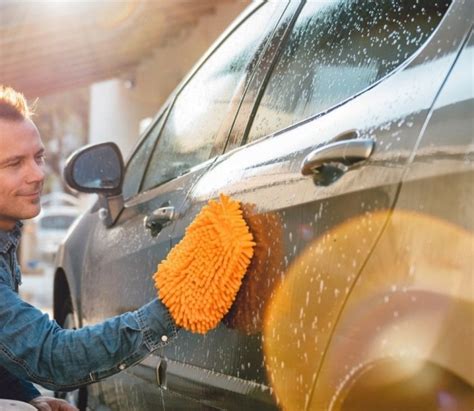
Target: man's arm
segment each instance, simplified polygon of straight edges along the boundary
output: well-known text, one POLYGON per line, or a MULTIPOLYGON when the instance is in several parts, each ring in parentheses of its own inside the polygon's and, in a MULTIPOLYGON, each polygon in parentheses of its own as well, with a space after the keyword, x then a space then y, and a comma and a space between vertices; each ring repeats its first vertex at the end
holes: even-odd
POLYGON ((23 378, 54 390, 70 390, 82 385, 94 382, 114 374, 140 361, 153 351, 169 343, 176 336, 176 328, 165 306, 156 299, 134 312, 126 313, 108 320, 100 324, 75 330, 64 330, 55 321, 51 321, 47 315, 23 301, 19 297, 7 284, 0 282, 0 365, 19 378, 23 378))

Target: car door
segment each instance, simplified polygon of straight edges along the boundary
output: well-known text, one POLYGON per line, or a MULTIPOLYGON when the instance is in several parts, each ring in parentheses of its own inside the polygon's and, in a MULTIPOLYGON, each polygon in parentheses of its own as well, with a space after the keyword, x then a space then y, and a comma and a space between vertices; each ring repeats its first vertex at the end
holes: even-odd
MULTIPOLYGON (((232 121, 255 64, 286 5, 282 3, 264 4, 253 4, 239 21, 223 37, 209 54, 205 56, 194 73, 189 77, 164 109, 128 163, 124 186, 125 206, 115 223, 110 228, 98 221, 102 212, 95 207, 92 212, 97 215, 97 224, 91 234, 83 269, 81 294, 82 320, 84 325, 93 323, 125 311, 136 309, 156 295, 152 279, 157 265, 169 252, 174 217, 180 214, 182 204, 188 192, 223 150, 229 130, 224 125, 232 121)), ((128 410, 134 407, 156 410, 165 401, 159 391, 152 359, 120 375, 97 384, 93 389, 100 401, 115 410, 128 410)))
MULTIPOLYGON (((270 71, 259 69, 253 79, 232 130, 227 153, 219 159, 194 186, 183 207, 183 217, 176 222, 173 243, 182 236, 189 222, 208 200, 224 192, 242 202, 247 221, 257 241, 254 258, 231 311, 216 329, 202 336, 179 330, 179 343, 166 348, 167 380, 176 382, 175 389, 186 389, 186 394, 209 404, 220 404, 233 390, 254 399, 253 409, 280 407, 287 409, 305 409, 311 400, 312 389, 340 312, 386 221, 372 217, 382 212, 389 214, 398 193, 401 179, 431 106, 454 61, 463 33, 457 22, 462 16, 457 3, 437 2, 384 1, 371 3, 370 11, 357 2, 340 0, 335 2, 304 2, 276 60, 262 61, 270 71), (221 384, 222 376, 228 376, 229 385, 221 384)), ((224 403, 227 409, 238 409, 240 404, 224 403)))
MULTIPOLYGON (((440 409, 472 410, 474 406, 474 360, 472 354, 474 343, 474 295, 473 291, 474 231, 474 211, 472 205, 474 194, 474 142, 472 113, 474 108, 472 81, 473 35, 468 33, 469 24, 462 24, 466 31, 464 46, 433 106, 408 168, 392 215, 364 268, 342 312, 314 390, 311 409, 351 410, 440 409)), ((465 2, 463 16, 473 16, 472 3, 465 2)))

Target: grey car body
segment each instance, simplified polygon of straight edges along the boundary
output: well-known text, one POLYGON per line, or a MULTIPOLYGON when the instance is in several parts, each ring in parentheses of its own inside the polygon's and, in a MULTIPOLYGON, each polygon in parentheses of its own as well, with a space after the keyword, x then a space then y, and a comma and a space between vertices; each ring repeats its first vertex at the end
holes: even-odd
POLYGON ((77 328, 141 306, 156 294, 150 277, 205 203, 223 193, 241 201, 258 244, 252 264, 230 313, 217 328, 203 336, 180 330, 176 341, 129 370, 88 388, 90 408, 100 403, 114 410, 149 409, 399 409, 472 408, 474 383, 472 259, 473 211, 473 178, 472 1, 388 1, 284 2, 254 3, 216 43, 167 101, 127 162, 122 195, 105 196, 78 220, 58 253, 54 295, 54 314, 60 324, 72 317, 77 328))

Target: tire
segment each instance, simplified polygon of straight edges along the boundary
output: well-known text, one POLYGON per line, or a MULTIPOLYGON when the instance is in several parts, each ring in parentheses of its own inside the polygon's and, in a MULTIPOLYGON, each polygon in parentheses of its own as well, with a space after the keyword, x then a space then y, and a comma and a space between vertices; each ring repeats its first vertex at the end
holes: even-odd
MULTIPOLYGON (((88 394, 87 387, 81 387, 77 389, 72 391, 66 392, 55 391, 54 395, 57 398, 65 399, 69 403, 75 406, 81 411, 89 411, 88 404, 88 394)), ((76 329, 74 322, 74 316, 72 310, 72 304, 69 298, 64 302, 64 310, 62 311, 60 320, 62 320, 60 324, 64 329, 76 329)))

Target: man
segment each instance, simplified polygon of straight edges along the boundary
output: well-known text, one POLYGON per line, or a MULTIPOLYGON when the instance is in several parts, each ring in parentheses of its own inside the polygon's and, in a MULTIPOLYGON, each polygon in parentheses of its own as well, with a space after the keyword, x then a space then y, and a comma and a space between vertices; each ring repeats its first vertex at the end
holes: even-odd
POLYGON ((115 317, 97 325, 74 330, 64 330, 54 321, 50 321, 48 316, 21 300, 18 294, 18 287, 21 282, 21 273, 17 262, 16 251, 20 238, 21 220, 35 217, 40 211, 40 197, 44 180, 44 148, 38 131, 31 119, 31 113, 23 96, 11 88, 0 86, 0 398, 29 402, 39 410, 66 411, 77 409, 61 400, 42 396, 31 383, 36 383, 53 390, 70 390, 107 377, 137 363, 153 351, 169 343, 176 336, 176 328, 166 308, 156 299, 138 310, 115 317))

